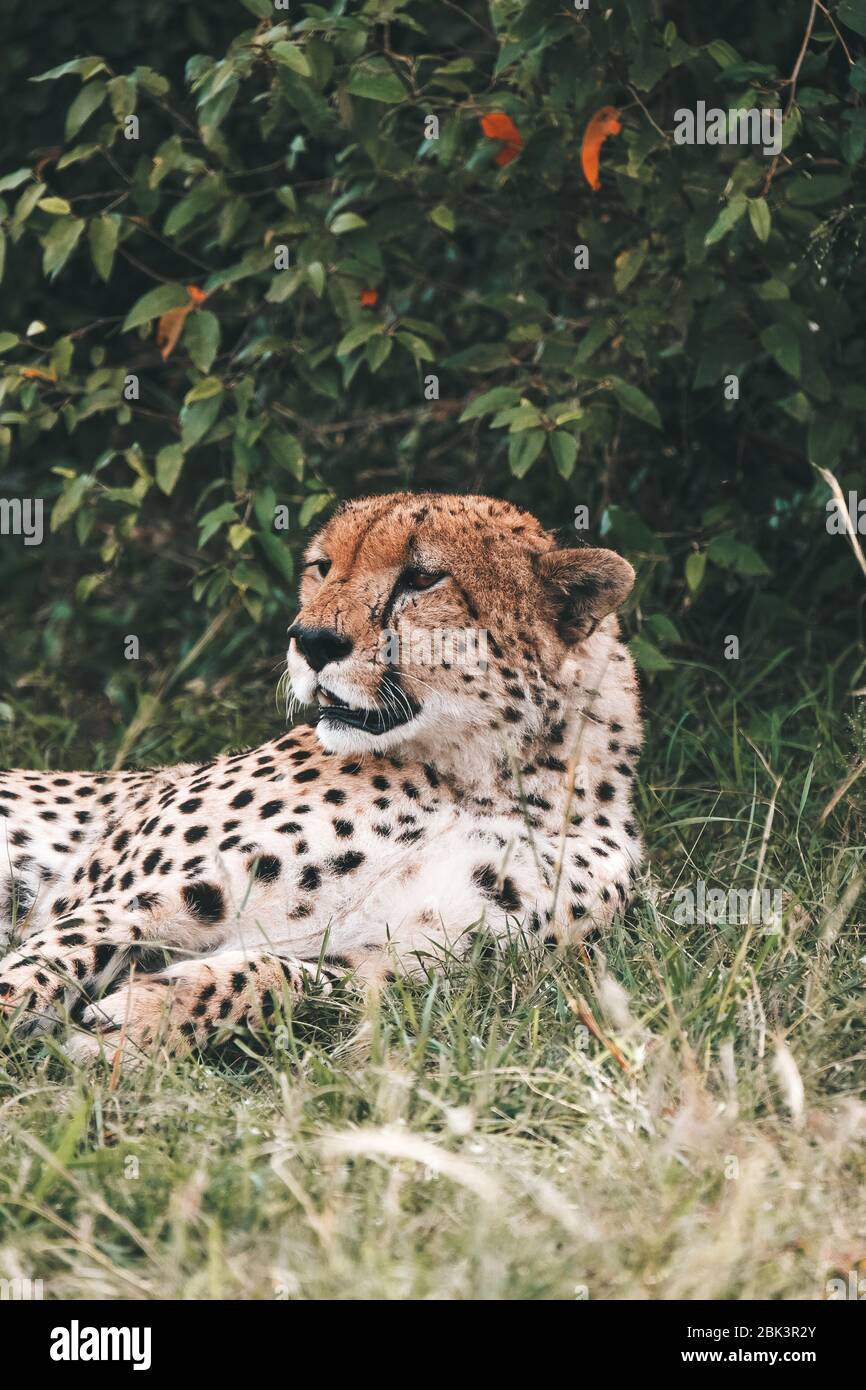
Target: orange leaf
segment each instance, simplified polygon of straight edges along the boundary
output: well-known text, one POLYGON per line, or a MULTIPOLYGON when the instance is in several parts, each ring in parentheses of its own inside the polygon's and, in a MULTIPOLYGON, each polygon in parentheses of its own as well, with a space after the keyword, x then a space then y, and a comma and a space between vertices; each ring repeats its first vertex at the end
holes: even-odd
POLYGON ((57 377, 55 373, 43 369, 22 367, 20 370, 20 375, 29 379, 38 379, 56 383, 57 377))
POLYGON ((494 161, 500 167, 510 163, 520 152, 523 146, 523 138, 513 119, 504 112, 490 112, 479 119, 484 135, 489 139, 499 140, 503 142, 503 146, 497 154, 494 161))
POLYGON ((595 191, 599 191, 601 187, 599 175, 599 157, 602 144, 610 136, 619 134, 622 128, 617 107, 605 106, 595 113, 589 122, 584 133, 581 149, 581 161, 584 174, 591 188, 595 191))
POLYGON ((176 346, 181 334, 186 316, 191 312, 193 305, 191 304, 169 310, 158 321, 156 338, 163 360, 167 360, 176 346))
POLYGON ((185 287, 190 300, 197 304, 204 302, 208 297, 198 286, 190 284, 185 287))
POLYGON ((367 307, 372 307, 376 305, 378 301, 378 291, 374 289, 364 289, 359 296, 359 301, 362 306, 367 307))

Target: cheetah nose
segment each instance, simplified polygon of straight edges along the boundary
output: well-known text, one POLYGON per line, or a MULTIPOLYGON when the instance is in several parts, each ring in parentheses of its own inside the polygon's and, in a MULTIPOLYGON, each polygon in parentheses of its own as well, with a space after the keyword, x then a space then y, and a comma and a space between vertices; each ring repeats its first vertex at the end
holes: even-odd
POLYGON ((341 660, 351 653, 353 645, 351 641, 331 628, 311 627, 295 624, 288 631, 288 638, 295 640, 298 648, 313 670, 318 672, 331 662, 341 660))

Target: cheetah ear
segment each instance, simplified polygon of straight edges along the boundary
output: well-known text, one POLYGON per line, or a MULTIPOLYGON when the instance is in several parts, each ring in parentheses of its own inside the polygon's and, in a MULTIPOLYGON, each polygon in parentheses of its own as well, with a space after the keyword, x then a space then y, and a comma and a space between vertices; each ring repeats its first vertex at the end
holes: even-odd
POLYGON ((584 549, 551 550, 535 556, 537 571, 553 603, 555 629, 563 641, 571 646, 591 635, 602 619, 621 605, 631 591, 635 577, 634 569, 626 560, 611 550, 588 547, 584 549))

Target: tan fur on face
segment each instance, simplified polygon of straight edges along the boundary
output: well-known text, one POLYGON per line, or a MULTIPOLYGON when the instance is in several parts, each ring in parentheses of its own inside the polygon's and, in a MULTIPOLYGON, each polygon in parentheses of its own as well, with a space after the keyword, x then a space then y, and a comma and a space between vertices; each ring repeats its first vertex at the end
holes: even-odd
MULTIPOLYGON (((627 596, 634 578, 630 565, 612 552, 599 549, 557 550, 555 538, 531 515, 509 503, 485 497, 400 493, 352 502, 341 509, 308 546, 297 623, 308 629, 331 629, 352 641, 352 654, 325 668, 317 683, 305 673, 296 653, 289 666, 302 698, 309 700, 319 685, 368 708, 382 703, 382 631, 394 631, 401 636, 400 651, 408 650, 412 632, 484 631, 505 652, 519 643, 539 671, 557 672, 570 650, 627 596), (401 575, 410 566, 447 575, 446 581, 428 593, 393 595, 401 575), (320 560, 331 564, 323 579, 316 571, 320 560)), ((502 704, 501 683, 463 680, 461 671, 442 664, 417 670, 411 662, 399 661, 401 687, 420 706, 447 707, 454 728, 461 726, 466 734, 489 723, 479 697, 502 704)), ((511 665, 526 665, 526 655, 515 658, 511 665)))

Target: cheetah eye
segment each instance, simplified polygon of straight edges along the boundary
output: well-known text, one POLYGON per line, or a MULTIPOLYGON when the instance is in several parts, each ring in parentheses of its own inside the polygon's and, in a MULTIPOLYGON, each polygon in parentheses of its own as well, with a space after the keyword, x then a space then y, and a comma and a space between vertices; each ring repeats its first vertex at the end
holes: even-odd
POLYGON ((411 591, 422 592, 430 589, 447 576, 444 572, 428 572, 415 567, 411 567, 405 571, 401 579, 402 587, 411 591))
POLYGON ((304 566, 305 569, 313 569, 318 573, 319 577, 324 578, 329 572, 332 563, 330 559, 323 557, 315 560, 308 561, 304 566))

